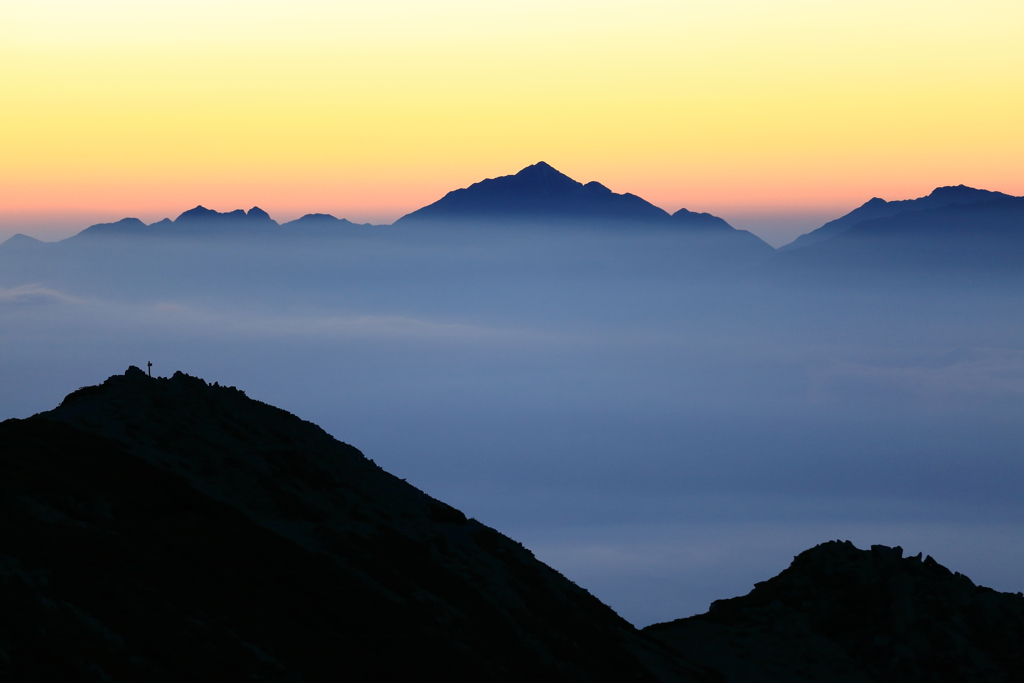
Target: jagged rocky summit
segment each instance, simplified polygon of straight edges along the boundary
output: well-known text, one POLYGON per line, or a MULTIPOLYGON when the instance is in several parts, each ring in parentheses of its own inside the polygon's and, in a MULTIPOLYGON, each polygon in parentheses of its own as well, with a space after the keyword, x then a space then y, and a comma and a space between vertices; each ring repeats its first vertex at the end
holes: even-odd
POLYGON ((271 237, 326 236, 339 234, 339 228, 356 227, 351 221, 320 213, 308 214, 287 223, 279 224, 264 210, 254 207, 246 211, 239 209, 226 212, 219 212, 199 205, 182 213, 174 220, 167 218, 148 225, 137 218, 125 218, 115 222, 98 224, 89 227, 69 239, 74 240, 119 237, 231 237, 271 237))
POLYGON ((787 683, 796 681, 842 683, 940 683, 1024 681, 1024 595, 1003 593, 975 585, 966 576, 949 571, 930 557, 903 557, 902 549, 877 546, 861 551, 847 541, 825 543, 798 555, 790 567, 744 596, 715 602, 706 614, 647 627, 644 633, 717 670, 731 683, 787 683))
POLYGON ((538 560, 523 546, 384 471, 353 447, 289 413, 249 398, 242 391, 181 374, 153 379, 134 366, 123 375, 71 392, 57 409, 0 424, 0 680, 21 681, 395 681, 422 680, 468 681, 857 682, 1024 681, 1024 596, 983 589, 925 557, 903 558, 900 548, 857 549, 848 543, 827 543, 800 554, 789 568, 742 597, 715 602, 709 613, 637 630, 584 590, 538 560))

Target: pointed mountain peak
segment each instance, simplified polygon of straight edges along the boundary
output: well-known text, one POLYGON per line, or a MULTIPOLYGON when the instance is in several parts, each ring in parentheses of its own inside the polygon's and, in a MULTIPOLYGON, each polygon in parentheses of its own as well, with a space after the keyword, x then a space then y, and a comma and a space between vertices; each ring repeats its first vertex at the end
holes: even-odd
POLYGON ((21 233, 16 233, 0 244, 0 247, 10 248, 29 247, 36 245, 43 244, 42 241, 21 233))
POLYGON ((526 167, 515 174, 515 177, 528 178, 557 178, 555 177, 570 179, 568 176, 562 173, 544 161, 540 161, 535 164, 526 167))
POLYGON ((525 168, 515 174, 482 180, 468 187, 450 192, 438 201, 403 217, 400 221, 428 220, 433 221, 466 221, 508 223, 522 222, 583 223, 645 223, 666 221, 668 216, 663 210, 634 195, 614 193, 599 183, 593 182, 584 185, 542 161, 525 168))
POLYGON ((194 209, 187 210, 178 216, 175 222, 181 221, 204 220, 215 218, 221 215, 219 212, 207 208, 201 205, 197 205, 194 209))
POLYGON ((258 207, 253 206, 246 214, 246 217, 252 220, 268 221, 272 220, 269 214, 263 210, 258 207))

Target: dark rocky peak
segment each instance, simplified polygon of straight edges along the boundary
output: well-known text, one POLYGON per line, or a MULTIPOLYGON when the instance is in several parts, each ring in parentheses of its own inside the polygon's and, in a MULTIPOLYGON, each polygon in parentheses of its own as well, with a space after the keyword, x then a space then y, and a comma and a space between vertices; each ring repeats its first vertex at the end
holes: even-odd
POLYGON ((834 541, 817 546, 798 555, 789 567, 774 578, 756 585, 748 595, 714 602, 706 614, 650 627, 646 631, 688 651, 705 651, 703 662, 721 669, 730 682, 807 680, 836 681, 995 681, 1024 680, 1024 596, 978 587, 965 576, 947 569, 930 557, 903 557, 902 548, 877 545, 862 551, 849 542, 834 541))
MULTIPOLYGON (((125 372, 123 376, 136 379, 139 378, 147 377, 147 373, 143 371, 139 367, 132 365, 125 372)), ((65 397, 65 402, 67 401, 68 397, 65 397)))
POLYGON ((129 681, 217 680, 328 681, 343 680, 548 681, 702 681, 708 674, 644 638, 606 606, 536 558, 521 545, 381 469, 360 452, 292 414, 250 398, 241 391, 177 372, 170 377, 152 377, 133 365, 125 373, 70 393, 58 408, 28 419, 0 422, 0 631, 5 657, 0 659, 0 679, 86 681, 104 678, 129 681), (26 576, 47 576, 47 581, 8 581, 8 561, 26 576))

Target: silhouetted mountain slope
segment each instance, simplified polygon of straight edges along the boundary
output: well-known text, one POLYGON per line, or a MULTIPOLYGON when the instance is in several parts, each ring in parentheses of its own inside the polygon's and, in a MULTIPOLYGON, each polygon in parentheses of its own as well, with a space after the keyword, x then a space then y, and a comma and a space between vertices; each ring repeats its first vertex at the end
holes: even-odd
MULTIPOLYGON (((633 194, 617 194, 597 182, 582 184, 559 172, 543 161, 513 175, 484 180, 465 188, 452 191, 440 200, 400 218, 395 224, 405 227, 428 224, 443 228, 469 223, 542 228, 571 226, 589 228, 598 226, 676 228, 680 234, 694 237, 688 251, 698 252, 703 261, 725 259, 723 270, 743 268, 774 253, 774 249, 749 232, 736 230, 721 218, 682 209, 672 215, 633 194)), ((327 214, 309 214, 280 226, 264 211, 255 206, 247 212, 240 209, 223 213, 198 206, 183 213, 175 220, 165 219, 149 225, 135 218, 90 226, 67 240, 75 244, 98 238, 136 237, 237 238, 279 238, 344 236, 350 227, 384 227, 365 224, 360 226, 327 214)), ((402 233, 389 230, 389 238, 402 233)))
POLYGON ((4 251, 13 251, 27 248, 30 249, 35 248, 46 243, 24 234, 17 233, 0 244, 4 251))
POLYGON ((519 544, 381 470, 355 449, 288 413, 250 399, 241 392, 177 373, 171 379, 155 379, 132 367, 126 374, 71 393, 56 410, 0 425, 0 676, 7 680, 167 680, 552 681, 701 680, 707 676, 645 639, 601 602, 537 560, 519 544))
POLYGON ((381 227, 368 224, 357 224, 343 218, 339 219, 329 214, 315 213, 303 215, 299 218, 281 225, 282 233, 289 236, 324 237, 328 237, 345 235, 347 230, 354 228, 368 228, 381 227))
MULTIPOLYGON (((75 241, 105 237, 175 237, 198 238, 218 237, 239 238, 255 238, 325 237, 344 234, 341 229, 358 226, 345 219, 339 219, 328 214, 307 214, 298 219, 280 225, 261 209, 255 206, 247 212, 240 209, 224 213, 198 206, 184 212, 174 220, 166 219, 147 225, 137 218, 126 218, 114 223, 98 224, 89 227, 69 239, 75 241)), ((357 227, 373 227, 366 224, 357 227)))
POLYGON ((0 679, 15 681, 346 680, 546 681, 913 682, 1024 681, 1024 597, 985 589, 925 558, 902 558, 900 548, 859 551, 848 543, 826 543, 799 555, 789 568, 742 597, 715 602, 708 613, 636 631, 598 600, 540 562, 519 544, 394 477, 310 423, 230 389, 178 373, 169 379, 152 379, 133 366, 126 374, 74 392, 55 410, 0 424, 0 679))
POLYGON ((256 206, 246 212, 240 209, 223 213, 199 206, 184 212, 173 222, 178 229, 200 228, 208 230, 212 228, 229 229, 252 229, 267 228, 278 225, 266 212, 256 206))
POLYGON ((998 198, 966 205, 954 204, 940 208, 902 212, 895 215, 861 222, 830 239, 802 248, 779 253, 757 271, 760 276, 799 283, 814 281, 820 284, 831 282, 861 284, 929 281, 945 285, 999 282, 1006 278, 1017 279, 1024 275, 1024 198, 1004 196, 998 198))
POLYGON ((951 572, 928 557, 902 558, 902 549, 874 546, 868 551, 857 550, 849 541, 824 543, 797 556, 790 567, 742 597, 714 602, 706 614, 644 628, 644 633, 720 670, 730 683, 852 682, 950 683, 1024 680, 1024 597, 975 586, 966 576, 951 572))
POLYGON ((394 225, 490 225, 545 228, 558 226, 648 228, 674 228, 693 238, 687 250, 713 262, 721 262, 724 269, 749 266, 774 254, 774 249, 753 234, 735 229, 722 219, 705 213, 696 213, 683 209, 672 215, 633 194, 617 194, 597 182, 579 183, 542 161, 513 175, 484 180, 465 188, 452 191, 436 202, 400 218, 394 225))
POLYGON ((632 194, 617 194, 597 182, 579 183, 543 162, 539 162, 512 175, 483 180, 465 188, 452 191, 436 202, 400 218, 396 223, 431 221, 465 221, 488 222, 539 221, 664 222, 670 217, 665 211, 632 194))
POLYGON ((73 237, 122 236, 127 236, 148 234, 153 232, 144 222, 137 218, 125 218, 112 223, 103 223, 90 226, 73 237))
POLYGON ((204 236, 234 234, 260 235, 279 226, 262 208, 254 207, 247 212, 240 209, 223 213, 200 206, 184 212, 173 221, 165 219, 149 225, 136 218, 126 218, 114 223, 92 225, 69 239, 76 239, 102 237, 141 236, 163 237, 174 236, 204 236))
POLYGON ((802 235, 792 242, 779 248, 779 252, 806 247, 835 236, 864 221, 896 215, 905 211, 914 211, 941 208, 955 204, 966 205, 1010 196, 1003 193, 977 189, 961 185, 936 188, 931 194, 921 198, 888 202, 879 198, 874 198, 847 214, 826 224, 812 232, 802 235))
POLYGON ((702 213, 692 212, 684 208, 671 215, 671 221, 675 224, 693 230, 702 230, 718 232, 735 231, 735 228, 721 218, 708 213, 702 213))

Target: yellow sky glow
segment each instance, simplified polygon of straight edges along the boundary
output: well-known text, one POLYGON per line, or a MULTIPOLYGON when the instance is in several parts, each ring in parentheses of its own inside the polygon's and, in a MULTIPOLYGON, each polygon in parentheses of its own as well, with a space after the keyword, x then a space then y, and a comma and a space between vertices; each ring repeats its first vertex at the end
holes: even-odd
POLYGON ((618 192, 634 192, 671 211, 682 206, 724 215, 850 208, 873 196, 895 199, 922 195, 939 185, 962 183, 1024 195, 1024 3, 997 0, 906 2, 720 0, 703 2, 468 1, 347 3, 216 0, 173 2, 43 0, 0 7, 0 217, 70 213, 157 218, 200 204, 221 209, 260 205, 283 219, 308 211, 327 211, 354 219, 390 220, 448 191, 543 159, 581 181, 599 180, 618 192))

